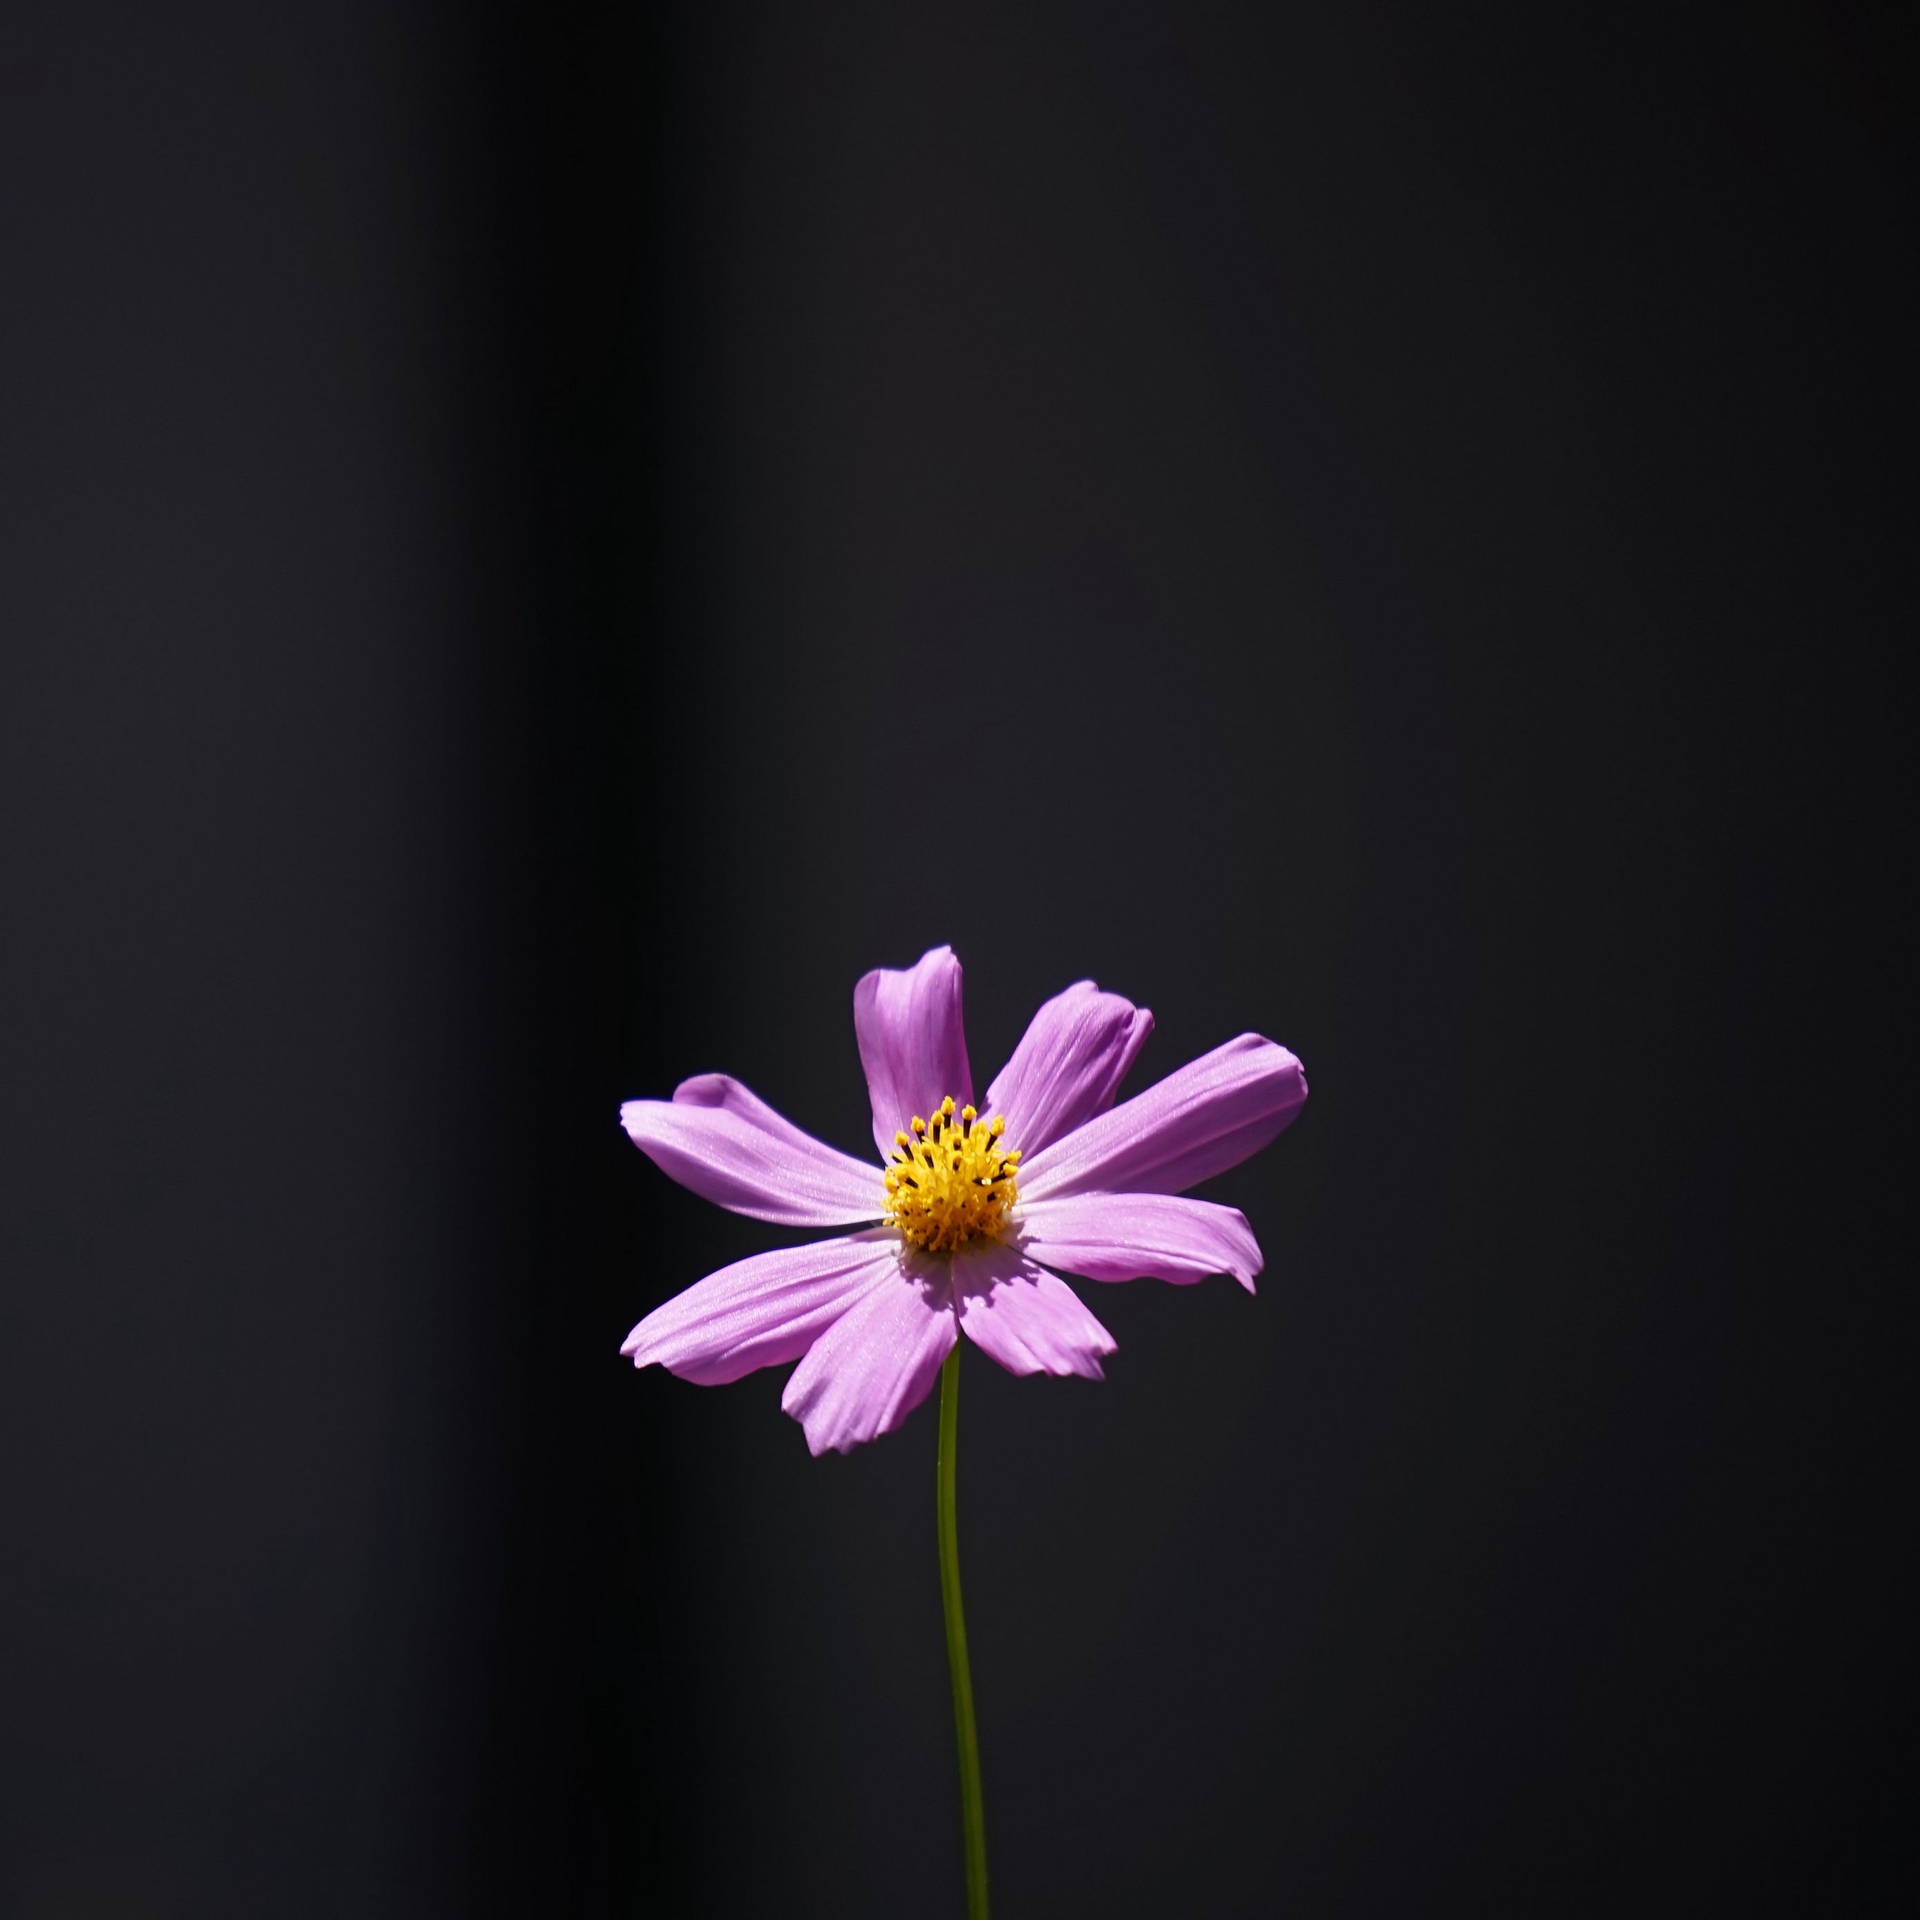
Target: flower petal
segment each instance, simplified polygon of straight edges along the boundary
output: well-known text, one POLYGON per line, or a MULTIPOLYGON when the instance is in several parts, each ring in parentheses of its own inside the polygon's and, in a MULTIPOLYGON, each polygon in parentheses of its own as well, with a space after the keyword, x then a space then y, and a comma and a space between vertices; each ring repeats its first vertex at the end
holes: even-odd
POLYGON ((1115 1341, 1066 1284, 1009 1243, 977 1242, 953 1255, 953 1272, 961 1329, 1004 1368, 1017 1375, 1041 1373, 1103 1379, 1101 1359, 1117 1350, 1115 1341))
POLYGON ((1264 1261, 1247 1219, 1235 1209, 1191 1198, 1149 1193, 1093 1193, 1026 1204, 1020 1209, 1021 1247, 1031 1260, 1098 1281, 1114 1282, 1146 1277, 1188 1285, 1214 1274, 1228 1274, 1250 1291, 1264 1261))
POLYGON ((915 1113, 927 1117, 946 1095, 963 1105, 972 1101, 972 1088, 962 1017, 962 969, 950 946, 930 950, 911 970, 877 969, 857 983, 854 994, 856 1037, 870 1092, 874 1138, 884 1160, 892 1155, 895 1135, 915 1113))
POLYGON ((1308 1093, 1301 1062, 1290 1051, 1256 1034, 1244 1034, 1181 1068, 1158 1083, 1086 1123, 1022 1163, 1018 1182, 1022 1198, 1035 1201, 1091 1191, 1177 1192, 1232 1167, 1268 1143, 1295 1118, 1308 1093))
POLYGON ((878 1219, 884 1211, 885 1193, 879 1171, 803 1133, 731 1077, 709 1073, 681 1083, 671 1101, 635 1100, 622 1105, 621 1122, 634 1142, 669 1176, 703 1197, 737 1213, 777 1223, 808 1226, 838 1226, 878 1219))
POLYGON ((983 1112, 1006 1116, 1008 1140, 1028 1157, 1111 1105, 1118 1087, 1152 1028, 1152 1014, 1086 980, 1074 984, 1039 1007, 1016 1049, 987 1092, 983 1112))
POLYGON ((899 1238, 890 1228, 755 1255, 713 1273, 655 1309, 635 1327, 622 1348, 638 1368, 657 1363, 679 1377, 703 1385, 726 1385, 757 1369, 796 1360, 867 1291, 897 1273, 899 1238))
POLYGON ((958 1337, 949 1284, 941 1262, 900 1260, 894 1273, 862 1295, 815 1343, 790 1377, 781 1406, 802 1425, 812 1454, 849 1450, 895 1429, 930 1392, 942 1362, 958 1337))

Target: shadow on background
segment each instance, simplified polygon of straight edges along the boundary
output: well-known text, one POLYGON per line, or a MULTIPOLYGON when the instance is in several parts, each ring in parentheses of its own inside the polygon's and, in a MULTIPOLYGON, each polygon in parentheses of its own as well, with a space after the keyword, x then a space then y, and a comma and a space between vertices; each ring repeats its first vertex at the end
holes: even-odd
POLYGON ((1297 1048, 1315 1089, 1299 1127, 1211 1190, 1249 1212, 1270 1261, 1260 1289, 1083 1288, 1121 1345, 1105 1384, 1013 1380, 969 1353, 961 1509, 1000 1913, 1857 1911, 1882 1861, 1912 1708, 1895 1642, 1891 1397, 1912 950, 1870 911, 1911 888, 1909 715, 1893 693, 1904 538, 1882 352, 1902 334, 1890 22, 1411 8, 1376 8, 726 9, 59 9, 8 29, 4 667, 0 671, 6 1151, 5 1907, 20 1914, 938 1913, 958 1904, 959 1852, 932 1537, 932 1414, 852 1459, 812 1462, 769 1374, 711 1394, 620 1362, 627 1327, 698 1274, 780 1237, 673 1190, 617 1132, 617 1102, 723 1068, 838 1145, 867 1137, 848 1003, 858 973, 955 943, 982 1085, 1042 997, 1089 973, 1156 1011, 1142 1082, 1249 1026, 1297 1048))

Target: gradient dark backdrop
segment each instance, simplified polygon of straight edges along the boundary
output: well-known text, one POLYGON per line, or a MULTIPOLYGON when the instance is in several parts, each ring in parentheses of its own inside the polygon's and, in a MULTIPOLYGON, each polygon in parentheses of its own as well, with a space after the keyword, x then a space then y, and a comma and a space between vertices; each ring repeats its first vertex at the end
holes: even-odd
POLYGON ((852 1459, 811 1462, 771 1375, 704 1393, 618 1359, 642 1311, 771 1235, 674 1190, 617 1131, 617 1101, 722 1067, 836 1143, 866 1139, 848 996, 858 973, 951 939, 966 961, 974 1060, 990 1073, 1038 999, 1089 972, 1156 1010, 1145 1077, 1250 1026, 1302 1053, 1315 1095, 1294 1132, 1214 1189, 1253 1216, 1270 1260, 1261 1290, 1088 1289, 1121 1344, 1107 1384, 1013 1380, 967 1355, 961 1516, 1002 1915, 1865 1912, 1910 1792, 1910 1495, 1892 1474, 1911 1119, 1910 946, 1881 908, 1910 892, 1911 712, 1899 699, 1912 442, 1887 377, 1912 316, 1893 134, 1910 107, 1898 15, 1494 7, 464 8, 27 6, 0 33, 5 243, 0 795, 5 853, 0 1903, 10 1915, 937 1914, 959 1911, 958 1826, 932 1535, 932 1412, 852 1459))

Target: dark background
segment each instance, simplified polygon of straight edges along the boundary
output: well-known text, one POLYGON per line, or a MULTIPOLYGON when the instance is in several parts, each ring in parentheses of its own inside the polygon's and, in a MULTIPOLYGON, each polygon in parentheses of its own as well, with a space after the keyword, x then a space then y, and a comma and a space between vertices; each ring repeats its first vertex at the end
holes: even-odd
POLYGON ((1145 1079, 1249 1026, 1299 1050, 1315 1091, 1297 1128, 1211 1190, 1249 1211, 1270 1261, 1256 1301, 1232 1286, 1085 1288, 1121 1344, 1104 1387, 966 1369, 961 1514, 1001 1915, 1867 1913, 1911 1804, 1911 1483, 1895 1474, 1912 1167, 1912 708, 1902 703, 1913 437, 1893 378, 1912 349, 1911 206, 1895 160, 1914 32, 1906 11, 1347 6, 448 8, 341 0, 327 6, 15 7, 0 30, 3 233, 0 1362, 0 1908, 10 1915, 941 1914, 960 1910, 957 1814, 932 1531, 933 1412, 855 1457, 812 1462, 769 1374, 709 1393, 619 1360, 628 1326, 684 1283, 778 1236, 674 1190, 620 1135, 617 1102, 723 1068, 835 1143, 865 1150, 848 996, 860 971, 956 943, 983 1084, 1040 998, 1087 973, 1156 1010, 1145 1079))

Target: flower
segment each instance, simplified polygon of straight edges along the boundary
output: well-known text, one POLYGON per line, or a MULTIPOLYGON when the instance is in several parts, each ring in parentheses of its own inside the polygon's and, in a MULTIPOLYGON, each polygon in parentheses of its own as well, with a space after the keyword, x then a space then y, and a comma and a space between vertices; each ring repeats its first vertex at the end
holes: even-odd
POLYGON ((683 1082, 670 1101, 634 1100, 620 1109, 626 1133, 670 1177, 729 1210, 779 1224, 859 1229, 806 1245, 758 1254, 709 1275, 641 1320, 622 1347, 638 1368, 655 1363, 696 1384, 727 1384, 758 1368, 799 1361, 781 1399, 815 1454, 848 1450, 895 1429, 925 1396, 962 1331, 1010 1372, 1098 1377, 1116 1344, 1054 1268, 1103 1282, 1150 1276, 1182 1285, 1225 1272, 1251 1291, 1263 1259, 1246 1218, 1235 1209, 1178 1195, 1263 1148, 1296 1117, 1308 1093, 1300 1061, 1258 1034, 1241 1034, 1116 1107, 1115 1093, 1152 1028, 1152 1014, 1083 980, 1043 1004, 976 1111, 963 1025, 961 966, 949 947, 938 947, 909 969, 870 971, 854 989, 854 1016, 881 1170, 806 1135, 728 1075, 706 1074, 683 1082))

